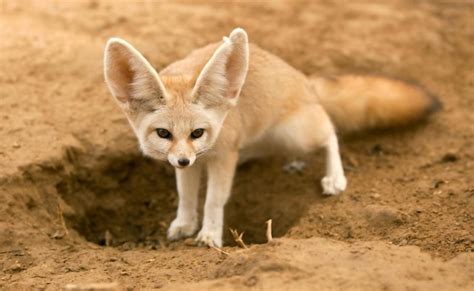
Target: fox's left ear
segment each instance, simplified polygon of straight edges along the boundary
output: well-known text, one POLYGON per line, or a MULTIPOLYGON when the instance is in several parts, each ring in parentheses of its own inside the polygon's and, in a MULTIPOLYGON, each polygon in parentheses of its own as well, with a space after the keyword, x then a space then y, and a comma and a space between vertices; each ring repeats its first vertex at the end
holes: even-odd
POLYGON ((165 92, 164 87, 157 73, 150 64, 134 47, 124 40, 117 38, 111 38, 107 43, 105 50, 104 61, 104 74, 106 82, 110 91, 122 107, 133 111, 147 109, 142 107, 148 104, 165 102, 165 92))
POLYGON ((193 93, 198 102, 201 102, 208 106, 212 106, 226 104, 235 105, 245 80, 248 69, 249 57, 248 40, 246 32, 242 28, 237 28, 232 31, 229 37, 224 37, 224 42, 220 45, 211 58, 202 70, 196 81, 193 93))

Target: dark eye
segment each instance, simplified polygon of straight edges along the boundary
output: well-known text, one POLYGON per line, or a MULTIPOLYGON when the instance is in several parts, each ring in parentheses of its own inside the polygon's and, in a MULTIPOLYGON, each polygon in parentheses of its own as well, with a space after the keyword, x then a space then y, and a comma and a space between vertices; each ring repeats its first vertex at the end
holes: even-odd
POLYGON ((204 129, 200 128, 199 129, 195 129, 191 134, 191 138, 195 139, 199 138, 203 135, 204 131, 204 129))
POLYGON ((162 138, 167 139, 171 139, 172 135, 168 130, 162 128, 158 128, 157 130, 156 128, 156 131, 159 137, 162 138))

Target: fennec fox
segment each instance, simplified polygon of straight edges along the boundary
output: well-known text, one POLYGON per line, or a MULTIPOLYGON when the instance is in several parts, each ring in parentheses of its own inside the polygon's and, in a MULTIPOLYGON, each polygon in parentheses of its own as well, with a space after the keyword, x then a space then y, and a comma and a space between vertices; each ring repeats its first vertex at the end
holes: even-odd
POLYGON ((326 175, 321 180, 323 194, 336 195, 345 190, 347 184, 341 161, 334 123, 339 130, 351 131, 382 126, 402 125, 423 118, 437 105, 437 101, 422 90, 399 81, 379 77, 345 76, 334 79, 316 78, 310 79, 277 57, 248 42, 247 34, 243 29, 237 28, 221 42, 196 50, 184 59, 174 63, 157 73, 149 63, 137 50, 124 40, 117 38, 109 39, 105 49, 105 79, 109 89, 126 115, 138 139, 142 153, 158 160, 166 160, 175 167, 179 202, 176 217, 168 229, 168 239, 174 240, 193 235, 198 230, 198 192, 202 170, 207 170, 207 190, 202 227, 196 238, 199 243, 210 246, 222 247, 224 207, 230 195, 234 174, 239 161, 270 154, 294 152, 307 152, 323 147, 327 153, 326 175))

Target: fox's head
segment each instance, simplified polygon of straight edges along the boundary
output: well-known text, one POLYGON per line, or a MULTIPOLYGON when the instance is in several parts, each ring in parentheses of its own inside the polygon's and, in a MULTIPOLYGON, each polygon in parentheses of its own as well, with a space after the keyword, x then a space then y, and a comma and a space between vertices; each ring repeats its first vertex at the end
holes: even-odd
POLYGON ((248 42, 246 32, 241 29, 235 29, 216 50, 204 67, 193 76, 191 71, 188 75, 160 76, 140 53, 126 41, 116 38, 110 39, 106 45, 104 63, 105 79, 109 89, 125 113, 139 141, 140 147, 145 155, 162 160, 168 160, 171 165, 180 168, 192 165, 198 157, 212 148, 219 135, 222 126, 229 110, 236 104, 248 70, 248 42))

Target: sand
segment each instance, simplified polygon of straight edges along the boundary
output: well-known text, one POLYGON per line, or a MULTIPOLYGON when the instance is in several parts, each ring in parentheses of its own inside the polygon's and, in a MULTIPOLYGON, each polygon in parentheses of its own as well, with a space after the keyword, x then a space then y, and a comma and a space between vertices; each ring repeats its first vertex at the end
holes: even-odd
POLYGON ((354 1, 278 1, 261 3, 147 2, 140 4, 91 1, 2 1, 0 8, 0 288, 89 288, 88 284, 97 289, 146 288, 216 290, 249 288, 275 290, 474 290, 474 285, 474 42, 474 6, 466 1, 354 1), (110 36, 124 37, 138 48, 158 70, 196 48, 219 40, 237 26, 245 28, 251 41, 276 54, 306 74, 331 76, 345 73, 380 74, 418 82, 440 98, 445 108, 425 122, 409 128, 341 137, 341 152, 349 182, 348 191, 337 197, 323 197, 319 183, 324 171, 324 156, 322 152, 296 157, 278 157, 247 163, 238 169, 231 200, 226 207, 226 226, 245 232, 243 238, 249 249, 240 249, 226 230, 224 253, 192 245, 191 241, 167 242, 165 232, 175 213, 177 198, 172 167, 141 157, 134 135, 124 116, 107 91, 102 74, 103 47, 110 36), (307 164, 302 172, 288 173, 282 169, 295 158, 307 164), (265 222, 272 218, 274 242, 266 243, 265 222))

